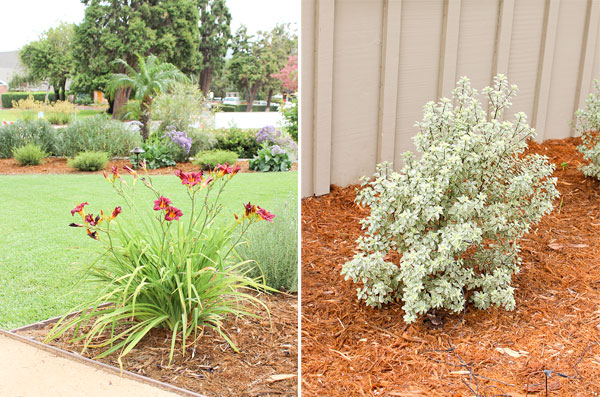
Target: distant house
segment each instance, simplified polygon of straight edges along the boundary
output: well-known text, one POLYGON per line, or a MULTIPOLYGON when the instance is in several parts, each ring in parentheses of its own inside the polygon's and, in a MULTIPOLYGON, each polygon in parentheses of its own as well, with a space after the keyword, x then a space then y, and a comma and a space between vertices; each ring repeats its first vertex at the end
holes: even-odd
POLYGON ((0 94, 4 93, 8 91, 8 85, 5 81, 1 80, 0 81, 0 94))
POLYGON ((9 52, 0 52, 0 80, 6 83, 16 74, 22 71, 22 66, 19 59, 19 51, 11 51, 9 52))

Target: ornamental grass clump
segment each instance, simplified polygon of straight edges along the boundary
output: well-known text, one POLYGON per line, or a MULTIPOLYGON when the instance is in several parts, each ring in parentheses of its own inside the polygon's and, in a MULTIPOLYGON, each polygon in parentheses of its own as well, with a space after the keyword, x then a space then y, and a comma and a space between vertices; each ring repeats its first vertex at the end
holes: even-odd
POLYGON ((589 163, 580 168, 584 175, 600 179, 600 81, 594 79, 594 84, 595 92, 591 93, 586 101, 586 105, 585 109, 578 109, 575 114, 576 118, 575 126, 578 132, 582 134, 582 145, 578 146, 578 151, 582 153, 584 157, 589 163))
POLYGON ((100 349, 99 358, 119 351, 119 360, 128 353, 154 328, 168 329, 171 336, 170 363, 177 345, 185 355, 187 348, 196 344, 205 327, 213 328, 237 351, 223 326, 223 321, 230 315, 256 315, 249 310, 254 306, 265 306, 256 296, 255 290, 274 291, 244 273, 247 264, 236 259, 235 248, 251 225, 262 220, 272 222, 274 215, 257 205, 243 203, 243 213, 234 216, 229 226, 215 226, 221 210, 219 199, 228 183, 239 170, 224 164, 209 173, 192 173, 176 172, 191 202, 191 210, 182 210, 179 205, 158 191, 147 172, 143 177, 129 167, 124 167, 134 179, 126 181, 114 166, 110 176, 104 171, 104 176, 124 200, 124 207, 119 206, 106 214, 101 210, 97 213, 86 212, 87 201, 78 205, 70 213, 79 218, 69 226, 85 229, 87 235, 98 242, 97 254, 87 273, 91 282, 97 282, 101 287, 96 297, 77 308, 82 313, 71 318, 66 316, 56 323, 46 340, 56 339, 69 330, 73 331, 72 342, 82 341, 85 349, 91 347, 100 349), (139 208, 134 199, 135 184, 141 181, 154 195, 156 199, 139 208))
POLYGON ((483 109, 477 94, 466 77, 459 81, 454 91, 454 101, 444 98, 437 103, 430 102, 425 105, 423 122, 417 123, 419 130, 413 141, 421 155, 419 159, 409 152, 403 155, 405 164, 400 172, 394 172, 389 163, 379 164, 372 180, 365 180, 357 196, 357 202, 370 208, 371 214, 361 221, 365 234, 358 239, 358 253, 343 266, 342 274, 362 285, 357 296, 371 306, 379 307, 396 299, 402 300, 406 323, 414 322, 418 316, 436 308, 443 308, 456 312, 462 311, 468 297, 480 310, 495 305, 511 310, 516 306, 510 279, 519 269, 520 264, 518 239, 552 209, 552 202, 558 195, 555 178, 551 177, 554 168, 544 155, 524 153, 528 139, 534 136, 534 129, 528 126, 525 113, 517 113, 512 121, 503 121, 504 112, 511 104, 510 99, 517 91, 502 74, 494 78, 493 87, 484 88, 483 93, 489 102, 487 114, 483 109))

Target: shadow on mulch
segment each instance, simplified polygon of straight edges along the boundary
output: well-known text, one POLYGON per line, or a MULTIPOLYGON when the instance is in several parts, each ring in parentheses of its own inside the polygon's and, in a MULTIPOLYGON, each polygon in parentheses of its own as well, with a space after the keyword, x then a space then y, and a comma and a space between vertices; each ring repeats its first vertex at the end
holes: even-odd
POLYGON ((403 323, 402 304, 391 304, 378 311, 356 300, 356 285, 340 276, 341 266, 355 254, 355 241, 361 234, 359 220, 368 215, 368 211, 360 208, 354 203, 356 185, 346 188, 333 187, 330 195, 304 199, 302 205, 302 395, 473 396, 469 386, 480 395, 545 395, 546 388, 544 370, 554 371, 548 379, 548 396, 587 396, 600 394, 600 343, 585 351, 591 343, 600 339, 600 182, 587 178, 576 169, 584 160, 576 149, 581 139, 571 138, 530 144, 529 151, 545 154, 556 166, 555 174, 561 194, 552 213, 544 218, 521 240, 523 264, 520 273, 513 277, 517 307, 512 313, 498 308, 482 311, 469 304, 464 315, 446 315, 444 326, 435 330, 421 319, 412 325, 403 323), (576 368, 582 376, 579 380, 559 376, 556 372, 577 378, 576 368), (462 359, 477 377, 472 377, 457 357, 462 359), (449 340, 455 352, 439 351, 449 348, 449 340), (560 163, 569 163, 564 170, 560 163))
MULTIPOLYGON (((169 360, 171 332, 159 329, 153 330, 127 355, 122 359, 123 369, 208 396, 297 396, 298 349, 297 332, 297 295, 278 294, 261 298, 270 310, 272 322, 269 321, 266 311, 257 312, 261 318, 246 317, 230 319, 224 324, 224 328, 239 350, 236 354, 226 341, 214 331, 207 327, 204 334, 199 338, 195 351, 191 346, 186 349, 186 356, 182 355, 181 348, 176 349, 172 365, 168 365, 169 360)), ((68 337, 64 336, 50 343, 51 345, 76 354, 81 354, 82 343, 72 344, 68 342, 68 337)), ((17 332, 42 342, 53 325, 49 325, 44 328, 17 332)), ((115 353, 98 361, 120 368, 115 353)), ((83 356, 91 358, 99 352, 92 349, 85 352, 83 356)))
MULTIPOLYGON (((45 159, 43 164, 32 166, 20 166, 14 158, 6 159, 0 159, 0 175, 7 174, 82 174, 102 174, 102 171, 92 172, 83 172, 72 168, 67 165, 67 159, 59 157, 51 157, 45 159)), ((196 172, 200 169, 197 165, 188 162, 186 163, 179 163, 174 167, 168 167, 152 170, 148 170, 151 175, 173 174, 178 169, 187 172, 193 171, 196 172)), ((104 169, 109 173, 113 166, 117 166, 120 171, 124 165, 131 166, 130 160, 111 160, 104 169)), ((248 160, 240 160, 235 164, 241 166, 241 173, 252 173, 257 171, 249 170, 248 160)), ((298 163, 293 163, 291 171, 298 171, 298 163)))

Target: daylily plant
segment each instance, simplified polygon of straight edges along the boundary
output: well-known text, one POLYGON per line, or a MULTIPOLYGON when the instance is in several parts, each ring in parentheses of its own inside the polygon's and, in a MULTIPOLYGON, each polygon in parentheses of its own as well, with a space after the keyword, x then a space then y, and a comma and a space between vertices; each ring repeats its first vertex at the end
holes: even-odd
POLYGON ((106 349, 97 356, 103 357, 120 349, 119 362, 152 328, 164 328, 170 330, 172 339, 170 360, 179 341, 184 354, 190 337, 196 343, 205 326, 214 328, 233 348, 238 350, 222 328, 222 322, 229 314, 257 316, 248 310, 249 306, 265 305, 247 290, 273 291, 258 279, 246 277, 247 262, 237 262, 236 247, 251 224, 263 220, 271 222, 275 215, 257 205, 244 203, 244 213, 228 226, 217 226, 216 220, 222 209, 219 199, 227 184, 241 169, 220 163, 213 171, 186 173, 180 170, 174 172, 184 186, 191 203, 191 209, 183 211, 169 198, 157 191, 143 161, 140 170, 136 171, 127 166, 122 167, 133 178, 129 183, 120 175, 117 167, 113 167, 111 175, 104 171, 104 177, 125 200, 126 208, 115 207, 110 215, 87 213, 84 208, 90 204, 84 201, 71 210, 71 215, 80 214, 81 222, 69 226, 86 228, 88 236, 103 243, 104 247, 89 268, 89 277, 100 282, 104 287, 94 300, 81 306, 80 316, 59 320, 47 339, 55 338, 74 328, 73 340, 84 340, 84 350, 89 347, 92 340, 105 331, 112 330, 107 340, 93 346, 106 349), (135 185, 138 179, 157 197, 141 210, 134 199, 135 185), (100 304, 113 303, 101 309, 100 304), (127 215, 115 220, 122 212, 127 215), (233 232, 240 227, 241 233, 233 232))

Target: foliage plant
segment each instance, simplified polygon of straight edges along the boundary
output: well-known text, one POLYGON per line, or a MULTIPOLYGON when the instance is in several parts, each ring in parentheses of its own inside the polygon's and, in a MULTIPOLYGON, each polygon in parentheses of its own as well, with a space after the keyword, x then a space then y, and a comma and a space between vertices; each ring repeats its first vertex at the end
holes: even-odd
POLYGON ((212 169, 218 166, 218 165, 227 163, 231 164, 235 164, 238 159, 237 153, 230 151, 216 149, 198 153, 193 163, 199 165, 202 169, 207 170, 212 169))
POLYGON ((582 145, 578 146, 578 149, 589 163, 580 168, 584 175, 600 179, 600 80, 594 80, 594 87, 595 91, 591 93, 586 101, 586 107, 583 109, 578 109, 575 114, 576 116, 576 121, 575 125, 577 130, 582 136, 582 145))
POLYGON ((247 233, 245 237, 245 242, 236 250, 243 260, 249 261, 250 277, 264 277, 265 284, 278 290, 284 290, 296 293, 298 286, 298 213, 295 197, 289 197, 281 201, 273 208, 278 215, 272 225, 262 224, 258 225, 247 233), (278 244, 271 244, 276 240, 278 244))
POLYGON ((68 165, 81 171, 98 171, 104 169, 109 161, 109 157, 108 153, 104 152, 85 151, 80 153, 74 158, 68 160, 68 165))
POLYGON ((29 95, 27 98, 18 100, 12 102, 12 107, 17 110, 21 110, 24 119, 32 120, 38 117, 38 113, 42 112, 47 120, 52 124, 68 124, 78 111, 75 105, 67 101, 57 101, 52 103, 36 100, 33 95, 29 95))
POLYGON ((119 362, 154 328, 168 329, 171 336, 170 364, 177 344, 185 355, 187 347, 196 344, 205 327, 213 328, 237 351, 222 323, 230 315, 246 315, 257 316, 249 311, 253 305, 263 305, 248 289, 271 290, 256 280, 248 277, 241 271, 245 264, 236 260, 234 253, 237 244, 251 225, 260 220, 273 221, 274 215, 256 205, 244 204, 242 213, 228 227, 215 226, 221 211, 219 199, 228 183, 239 170, 225 165, 209 173, 192 173, 176 172, 188 194, 192 209, 184 212, 156 189, 147 173, 141 176, 129 167, 123 167, 133 176, 133 180, 125 181, 114 167, 110 177, 105 171, 104 176, 124 201, 124 207, 118 206, 110 214, 86 212, 87 202, 80 203, 70 213, 81 218, 69 226, 85 228, 87 235, 98 242, 97 256, 88 269, 89 280, 102 286, 96 298, 82 305, 80 314, 72 318, 64 317, 56 324, 48 336, 48 340, 59 337, 68 330, 73 330, 72 341, 83 341, 85 349, 92 347, 106 349, 97 356, 102 357, 119 351, 119 362), (144 184, 155 196, 156 200, 145 208, 137 207, 134 200, 135 182, 144 184), (99 341, 95 338, 102 334, 107 335, 107 339, 99 341))
POLYGON ((44 120, 34 119, 36 120, 19 120, 12 124, 0 126, 0 158, 10 158, 13 154, 13 149, 32 143, 38 145, 46 152, 50 155, 60 155, 60 139, 57 135, 56 131, 51 124, 44 120))
POLYGON ((41 164, 44 158, 49 155, 38 145, 31 143, 26 145, 18 148, 13 149, 13 156, 18 163, 23 166, 37 165, 41 164))
POLYGON ((452 101, 446 98, 425 104, 423 121, 417 123, 419 131, 413 140, 422 157, 418 158, 410 152, 404 154, 404 166, 400 172, 394 172, 389 163, 379 164, 372 180, 365 180, 357 196, 357 202, 370 208, 370 215, 361 221, 365 234, 358 239, 357 254, 343 266, 342 274, 361 285, 357 296, 371 306, 380 306, 396 299, 402 299, 406 322, 414 322, 417 316, 435 308, 444 308, 458 313, 462 310, 468 297, 480 310, 495 305, 511 310, 516 306, 510 277, 519 270, 520 263, 518 239, 552 209, 552 202, 559 194, 556 188, 556 178, 551 177, 554 168, 544 155, 523 153, 535 131, 528 125, 525 113, 517 113, 510 122, 502 117, 518 87, 510 86, 504 75, 496 75, 493 86, 482 90, 489 103, 487 114, 483 109, 477 94, 465 76, 457 84, 452 101))
POLYGON ((262 172, 268 172, 272 171, 276 172, 281 171, 287 171, 291 168, 292 164, 287 153, 277 145, 270 145, 265 141, 258 153, 253 159, 249 160, 249 167, 250 169, 262 172))
MULTIPOLYGON (((145 161, 148 169, 154 169, 166 167, 175 166, 176 164, 172 148, 167 145, 162 139, 154 137, 150 139, 145 143, 143 144, 142 148, 145 152, 139 155, 139 161, 145 161)), ((138 157, 134 156, 130 156, 131 165, 137 166, 138 157)))
POLYGON ((198 116, 202 114, 206 107, 206 103, 203 95, 199 88, 194 84, 190 82, 175 82, 169 91, 160 93, 152 103, 152 119, 161 121, 159 130, 166 130, 173 127, 180 131, 186 131, 197 122, 198 116))
POLYGON ((257 130, 243 129, 233 126, 232 127, 215 130, 213 132, 216 139, 215 149, 234 151, 238 154, 239 158, 251 158, 257 154, 261 146, 256 139, 255 135, 257 130))
POLYGON ((162 137, 166 144, 171 147, 171 151, 175 160, 179 162, 183 162, 187 161, 190 155, 190 151, 192 146, 192 138, 188 136, 185 131, 177 131, 176 126, 170 126, 162 137))
POLYGON ((137 71, 133 68, 123 59, 118 59, 114 62, 123 68, 127 73, 119 73, 113 74, 107 86, 108 92, 114 95, 118 89, 124 88, 133 90, 135 99, 140 101, 140 117, 139 121, 143 124, 140 132, 144 141, 148 139, 149 135, 149 125, 151 118, 151 110, 153 101, 160 93, 165 92, 177 81, 187 81, 187 77, 175 66, 167 62, 161 62, 155 55, 150 55, 145 58, 137 56, 137 71))
POLYGON ((286 121, 285 125, 286 129, 289 134, 294 140, 294 141, 298 142, 298 99, 293 99, 291 103, 293 104, 289 107, 283 107, 281 111, 286 121))
POLYGON ((123 123, 118 121, 109 119, 106 116, 100 115, 78 120, 61 129, 59 133, 60 141, 60 154, 64 156, 74 156, 83 151, 101 151, 109 153, 110 156, 128 156, 130 151, 135 147, 141 145, 141 141, 140 134, 123 123))
POLYGON ((261 144, 266 143, 272 147, 277 146, 282 149, 287 153, 291 160, 296 160, 298 148, 296 143, 294 140, 287 136, 282 135, 281 131, 276 129, 273 125, 267 125, 260 130, 256 135, 257 142, 261 144))

